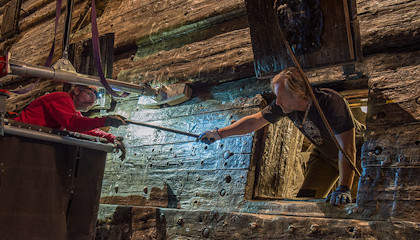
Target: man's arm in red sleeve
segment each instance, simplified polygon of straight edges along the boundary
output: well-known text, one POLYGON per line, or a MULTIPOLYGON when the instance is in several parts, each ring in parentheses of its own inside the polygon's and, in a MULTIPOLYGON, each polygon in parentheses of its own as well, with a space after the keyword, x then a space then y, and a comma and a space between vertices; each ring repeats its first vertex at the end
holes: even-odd
POLYGON ((104 138, 108 140, 109 142, 114 143, 114 139, 117 137, 113 135, 99 129, 95 129, 85 132, 82 133, 85 134, 98 137, 104 138))
POLYGON ((55 118, 57 122, 59 122, 62 127, 68 130, 72 131, 81 132, 85 132, 96 128, 105 126, 105 117, 99 118, 98 117, 92 118, 83 117, 80 113, 75 109, 73 101, 70 96, 66 97, 63 96, 52 101, 46 106, 51 115, 55 118))

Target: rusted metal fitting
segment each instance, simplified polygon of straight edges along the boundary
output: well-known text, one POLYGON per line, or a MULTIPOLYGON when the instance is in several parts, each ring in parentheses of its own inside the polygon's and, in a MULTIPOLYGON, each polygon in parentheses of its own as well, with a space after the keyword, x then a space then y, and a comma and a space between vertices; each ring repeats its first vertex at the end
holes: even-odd
POLYGON ((184 222, 182 217, 179 217, 177 221, 177 224, 181 226, 183 226, 184 222))
POLYGON ((380 155, 382 152, 382 148, 378 146, 374 148, 373 153, 376 155, 380 155))
POLYGON ((202 236, 205 238, 209 238, 210 234, 210 229, 208 228, 206 228, 202 230, 202 236))
POLYGON ((255 222, 252 222, 250 225, 251 229, 256 229, 258 226, 259 225, 255 222))
POLYGON ((311 233, 318 233, 320 231, 319 226, 318 224, 312 224, 310 228, 311 233))

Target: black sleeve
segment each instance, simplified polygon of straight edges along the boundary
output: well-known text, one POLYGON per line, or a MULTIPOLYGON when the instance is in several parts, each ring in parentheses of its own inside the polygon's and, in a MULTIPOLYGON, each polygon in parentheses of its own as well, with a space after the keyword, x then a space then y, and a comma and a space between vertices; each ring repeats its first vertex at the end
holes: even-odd
POLYGON ((330 125, 333 130, 334 134, 340 134, 353 128, 354 128, 353 116, 346 100, 340 95, 334 93, 330 93, 328 97, 326 111, 326 117, 330 125))
POLYGON ((265 119, 271 123, 276 123, 281 117, 285 116, 285 115, 282 110, 281 107, 275 104, 275 101, 274 101, 260 112, 262 113, 262 114, 265 119))

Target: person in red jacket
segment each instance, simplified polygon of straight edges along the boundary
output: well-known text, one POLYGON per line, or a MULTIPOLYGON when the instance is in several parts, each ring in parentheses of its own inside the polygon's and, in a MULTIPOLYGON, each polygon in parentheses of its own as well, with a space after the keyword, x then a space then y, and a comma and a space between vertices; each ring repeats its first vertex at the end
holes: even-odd
POLYGON ((115 144, 118 152, 120 149, 122 153, 120 157, 123 161, 126 153, 122 137, 117 137, 97 128, 107 126, 118 127, 122 125, 127 125, 123 117, 116 115, 112 115, 101 117, 90 118, 82 116, 81 112, 86 112, 93 106, 97 96, 97 88, 93 86, 76 85, 68 92, 55 92, 47 94, 36 99, 23 110, 20 115, 12 120, 52 128, 77 132, 99 137, 105 138, 110 142, 115 144))

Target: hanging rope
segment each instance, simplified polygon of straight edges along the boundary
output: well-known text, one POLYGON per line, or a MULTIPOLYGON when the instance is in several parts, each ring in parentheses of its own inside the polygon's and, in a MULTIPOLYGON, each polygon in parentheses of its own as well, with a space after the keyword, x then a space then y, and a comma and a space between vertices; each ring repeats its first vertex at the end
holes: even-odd
POLYGON ((125 92, 121 95, 117 94, 110 86, 106 80, 102 67, 100 54, 99 39, 98 29, 97 25, 96 16, 96 8, 95 1, 93 0, 91 2, 91 20, 92 38, 92 42, 94 57, 97 68, 100 81, 103 86, 107 91, 109 93, 114 97, 126 97, 130 94, 125 92))
POLYGON ((280 35, 286 47, 288 52, 294 63, 303 77, 306 86, 309 90, 309 94, 312 101, 317 110, 320 115, 322 120, 326 127, 332 139, 339 150, 344 156, 346 160, 351 167, 356 173, 360 178, 361 175, 359 171, 351 160, 350 158, 339 143, 331 127, 316 98, 309 81, 306 75, 302 69, 293 52, 289 44, 284 35, 280 25, 278 21, 276 20, 277 25, 280 33, 280 35))

